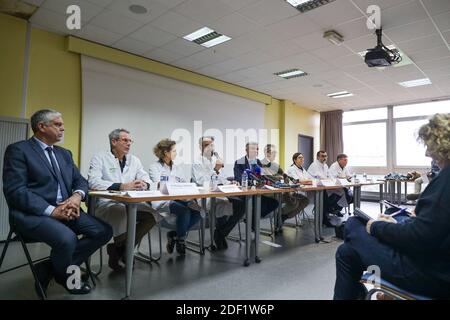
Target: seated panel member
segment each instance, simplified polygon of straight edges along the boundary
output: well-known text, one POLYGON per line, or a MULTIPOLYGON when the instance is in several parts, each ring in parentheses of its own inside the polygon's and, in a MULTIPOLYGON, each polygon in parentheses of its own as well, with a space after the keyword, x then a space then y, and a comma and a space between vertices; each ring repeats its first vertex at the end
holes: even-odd
MULTIPOLYGON (((295 217, 299 213, 308 205, 309 201, 305 194, 298 192, 293 192, 291 193, 283 193, 282 198, 283 196, 282 219, 283 222, 288 219, 295 217)), ((277 153, 276 150, 276 146, 272 144, 267 144, 264 149, 265 157, 261 162, 263 166, 263 174, 267 174, 275 177, 280 180, 284 180, 284 173, 278 163, 274 162, 277 153)), ((288 173, 292 177, 292 176, 288 173)))
MULTIPOLYGON (((151 181, 147 172, 144 170, 140 160, 135 156, 129 153, 133 142, 129 131, 125 129, 115 129, 109 135, 110 150, 98 153, 91 160, 88 174, 89 188, 96 190, 112 190, 116 191, 137 190, 147 190, 151 181)), ((97 200, 96 215, 112 225, 113 229, 114 243, 107 244, 107 252, 109 257, 108 262, 109 267, 115 271, 121 271, 124 267, 123 263, 126 249, 127 229, 127 214, 125 204, 108 199, 101 198, 97 200)), ((148 204, 140 203, 137 210, 137 219, 135 245, 137 245, 156 223, 155 219, 153 215, 157 215, 156 211, 151 208, 148 204)))
MULTIPOLYGON (((195 201, 187 201, 176 200, 172 201, 160 201, 152 203, 152 207, 160 213, 170 219, 169 214, 175 215, 176 225, 176 231, 169 231, 167 234, 167 244, 166 246, 168 253, 172 253, 176 245, 178 255, 185 255, 186 246, 185 241, 188 231, 200 221, 201 217, 199 207, 195 201)), ((167 177, 170 183, 185 182, 182 170, 180 166, 174 163, 177 154, 175 141, 168 139, 163 139, 153 149, 155 155, 159 160, 150 166, 149 172, 151 181, 161 183, 161 176, 167 177)))
POLYGON ((379 267, 381 272, 380 277, 401 288, 412 293, 440 299, 450 299, 450 191, 450 117, 449 113, 435 115, 418 130, 418 140, 426 146, 426 156, 430 157, 437 161, 441 171, 427 186, 421 194, 416 206, 414 216, 402 222, 398 222, 391 215, 382 215, 376 220, 370 220, 366 223, 358 217, 350 217, 345 225, 344 243, 339 246, 336 255, 336 279, 334 291, 334 299, 357 299, 365 294, 363 286, 359 281, 364 271, 370 266, 375 265, 379 267))
MULTIPOLYGON (((235 161, 234 168, 234 176, 235 180, 239 182, 242 181, 242 176, 243 172, 247 169, 253 170, 257 166, 262 167, 262 163, 257 157, 259 148, 258 143, 254 142, 250 142, 246 144, 246 156, 243 157, 235 161)), ((274 210, 278 207, 279 203, 276 199, 265 196, 261 196, 261 217, 264 217, 274 210)))
MULTIPOLYGON (((316 155, 316 160, 308 167, 308 172, 313 178, 318 179, 330 179, 329 173, 329 169, 327 164, 327 160, 328 156, 325 150, 319 150, 316 155)), ((328 197, 328 192, 323 192, 323 224, 328 227, 335 227, 331 224, 329 214, 331 210, 336 204, 337 201, 333 200, 332 202, 328 197)))
POLYGON ((61 113, 48 109, 43 109, 33 114, 31 118, 31 126, 34 134, 32 138, 9 145, 6 150, 4 157, 3 180, 3 191, 10 210, 10 218, 20 233, 28 239, 46 243, 51 247, 50 260, 46 260, 35 265, 39 281, 45 292, 52 277, 68 291, 73 294, 86 294, 92 290, 87 283, 81 282, 81 287, 72 289, 67 287, 68 271, 69 266, 82 264, 96 251, 110 240, 112 236, 112 229, 108 224, 83 212, 80 208, 80 202, 85 200, 88 189, 88 183, 81 175, 74 163, 70 151, 54 145, 62 140, 64 132, 64 124, 61 113), (78 239, 79 234, 84 237, 78 239))
MULTIPOLYGON (((353 196, 351 190, 348 188, 342 188, 344 189, 327 190, 329 202, 329 208, 330 212, 339 213, 342 209, 342 208, 347 206, 353 202, 353 196)), ((328 171, 330 177, 336 179, 338 178, 343 179, 351 179, 352 175, 347 166, 348 162, 348 156, 345 154, 339 154, 337 157, 337 161, 333 163, 330 167, 328 171)))
MULTIPOLYGON (((199 146, 201 154, 196 158, 192 167, 192 179, 197 185, 201 186, 206 182, 210 182, 213 175, 216 174, 219 180, 219 184, 228 184, 227 178, 224 172, 222 161, 215 156, 214 143, 214 137, 201 137, 199 140, 199 146)), ((239 221, 243 216, 245 212, 244 202, 240 199, 236 197, 229 198, 219 197, 216 200, 216 209, 215 214, 217 218, 216 225, 216 229, 214 233, 214 241, 218 250, 226 249, 228 246, 226 239, 225 239, 239 221)), ((210 205, 210 199, 207 199, 208 210, 210 205)))

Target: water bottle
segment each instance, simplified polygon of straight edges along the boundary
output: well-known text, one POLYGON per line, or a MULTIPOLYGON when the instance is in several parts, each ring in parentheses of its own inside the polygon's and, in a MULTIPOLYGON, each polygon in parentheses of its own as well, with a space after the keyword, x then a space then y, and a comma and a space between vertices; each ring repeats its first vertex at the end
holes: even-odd
POLYGON ((354 173, 352 178, 352 182, 355 183, 356 183, 356 177, 357 177, 356 173, 354 173))
POLYGON ((364 171, 363 176, 363 181, 367 181, 367 175, 364 171))
POLYGON ((218 187, 219 182, 219 178, 217 174, 215 173, 213 173, 211 177, 211 189, 212 191, 216 191, 218 187))
POLYGON ((241 181, 241 185, 244 190, 246 190, 248 187, 248 175, 246 171, 244 171, 241 178, 242 179, 241 181))

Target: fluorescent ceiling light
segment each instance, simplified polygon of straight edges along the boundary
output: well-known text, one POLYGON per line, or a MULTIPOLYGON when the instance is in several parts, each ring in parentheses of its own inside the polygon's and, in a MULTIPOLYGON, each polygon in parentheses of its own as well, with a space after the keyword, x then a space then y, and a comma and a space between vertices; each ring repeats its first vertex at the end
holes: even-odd
POLYGON ((208 48, 230 40, 231 38, 227 36, 220 34, 217 32, 207 27, 204 27, 194 32, 183 37, 183 38, 187 40, 198 44, 208 48))
POLYGON ((292 69, 284 71, 283 71, 273 74, 283 78, 288 79, 307 75, 307 73, 301 70, 297 69, 292 69))
POLYGON ((309 0, 286 0, 288 3, 295 7, 296 7, 302 4, 311 1, 309 0))
POLYGON ((316 8, 334 1, 336 0, 286 0, 286 2, 287 2, 298 10, 302 12, 302 13, 316 8))
POLYGON ((433 84, 429 78, 424 78, 422 79, 411 80, 409 81, 399 82, 399 86, 400 85, 407 88, 412 87, 427 85, 433 84))
POLYGON ((219 44, 227 41, 231 40, 231 38, 227 36, 223 35, 220 35, 220 36, 213 39, 209 41, 202 43, 201 45, 208 48, 219 44))
POLYGON ((193 41, 204 36, 213 32, 215 31, 207 27, 204 27, 187 35, 183 37, 185 39, 189 41, 193 41))
POLYGON ((340 92, 339 92, 327 94, 328 97, 333 98, 341 98, 353 96, 353 94, 347 91, 342 91, 340 92))

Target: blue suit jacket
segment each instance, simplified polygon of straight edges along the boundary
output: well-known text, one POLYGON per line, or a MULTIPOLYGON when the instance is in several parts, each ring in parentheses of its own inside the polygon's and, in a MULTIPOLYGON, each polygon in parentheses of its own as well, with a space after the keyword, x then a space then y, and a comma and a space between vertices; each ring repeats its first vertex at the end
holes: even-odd
MULTIPOLYGON (((35 226, 40 223, 45 210, 50 205, 56 206, 56 202, 58 185, 57 180, 50 163, 47 159, 43 151, 36 140, 33 138, 12 144, 7 147, 4 157, 3 182, 3 191, 10 210, 10 216, 18 226, 26 230, 35 226)), ((64 182, 70 197, 74 190, 83 190, 87 195, 88 189, 88 183, 81 175, 73 161, 71 151, 54 145, 54 153, 59 165, 64 182)))
MULTIPOLYGON (((237 181, 241 182, 241 177, 243 173, 246 169, 250 169, 250 166, 248 160, 246 156, 243 157, 235 161, 234 166, 234 179, 237 181)), ((258 158, 257 161, 257 165, 262 168, 262 164, 260 160, 258 158)))

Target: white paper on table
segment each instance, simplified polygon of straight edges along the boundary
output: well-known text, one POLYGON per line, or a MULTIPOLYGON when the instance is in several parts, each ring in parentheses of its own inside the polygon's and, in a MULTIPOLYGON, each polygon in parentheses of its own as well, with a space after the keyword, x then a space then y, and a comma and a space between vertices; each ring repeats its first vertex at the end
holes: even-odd
POLYGON ((242 191, 238 186, 234 184, 229 184, 231 185, 224 185, 218 186, 219 191, 226 193, 242 192, 242 191))
POLYGON ((198 194, 200 193, 198 188, 196 184, 194 183, 166 183, 167 191, 169 195, 175 195, 173 196, 180 195, 185 195, 198 194))
POLYGON ((279 189, 272 186, 266 185, 263 187, 269 190, 277 190, 279 189))
POLYGON ((337 178, 337 183, 343 186, 347 186, 350 185, 350 181, 349 183, 347 179, 343 179, 339 178, 338 180, 337 178))
POLYGON ((158 190, 153 190, 151 191, 127 191, 126 193, 129 197, 136 198, 153 197, 162 196, 162 193, 158 190))
POLYGON ((90 191, 89 194, 92 195, 125 195, 126 193, 127 192, 117 191, 110 191, 106 190, 104 191, 90 191))
POLYGON ((323 186, 327 187, 331 186, 335 186, 336 184, 334 180, 330 179, 322 179, 324 180, 320 180, 320 184, 323 186))

